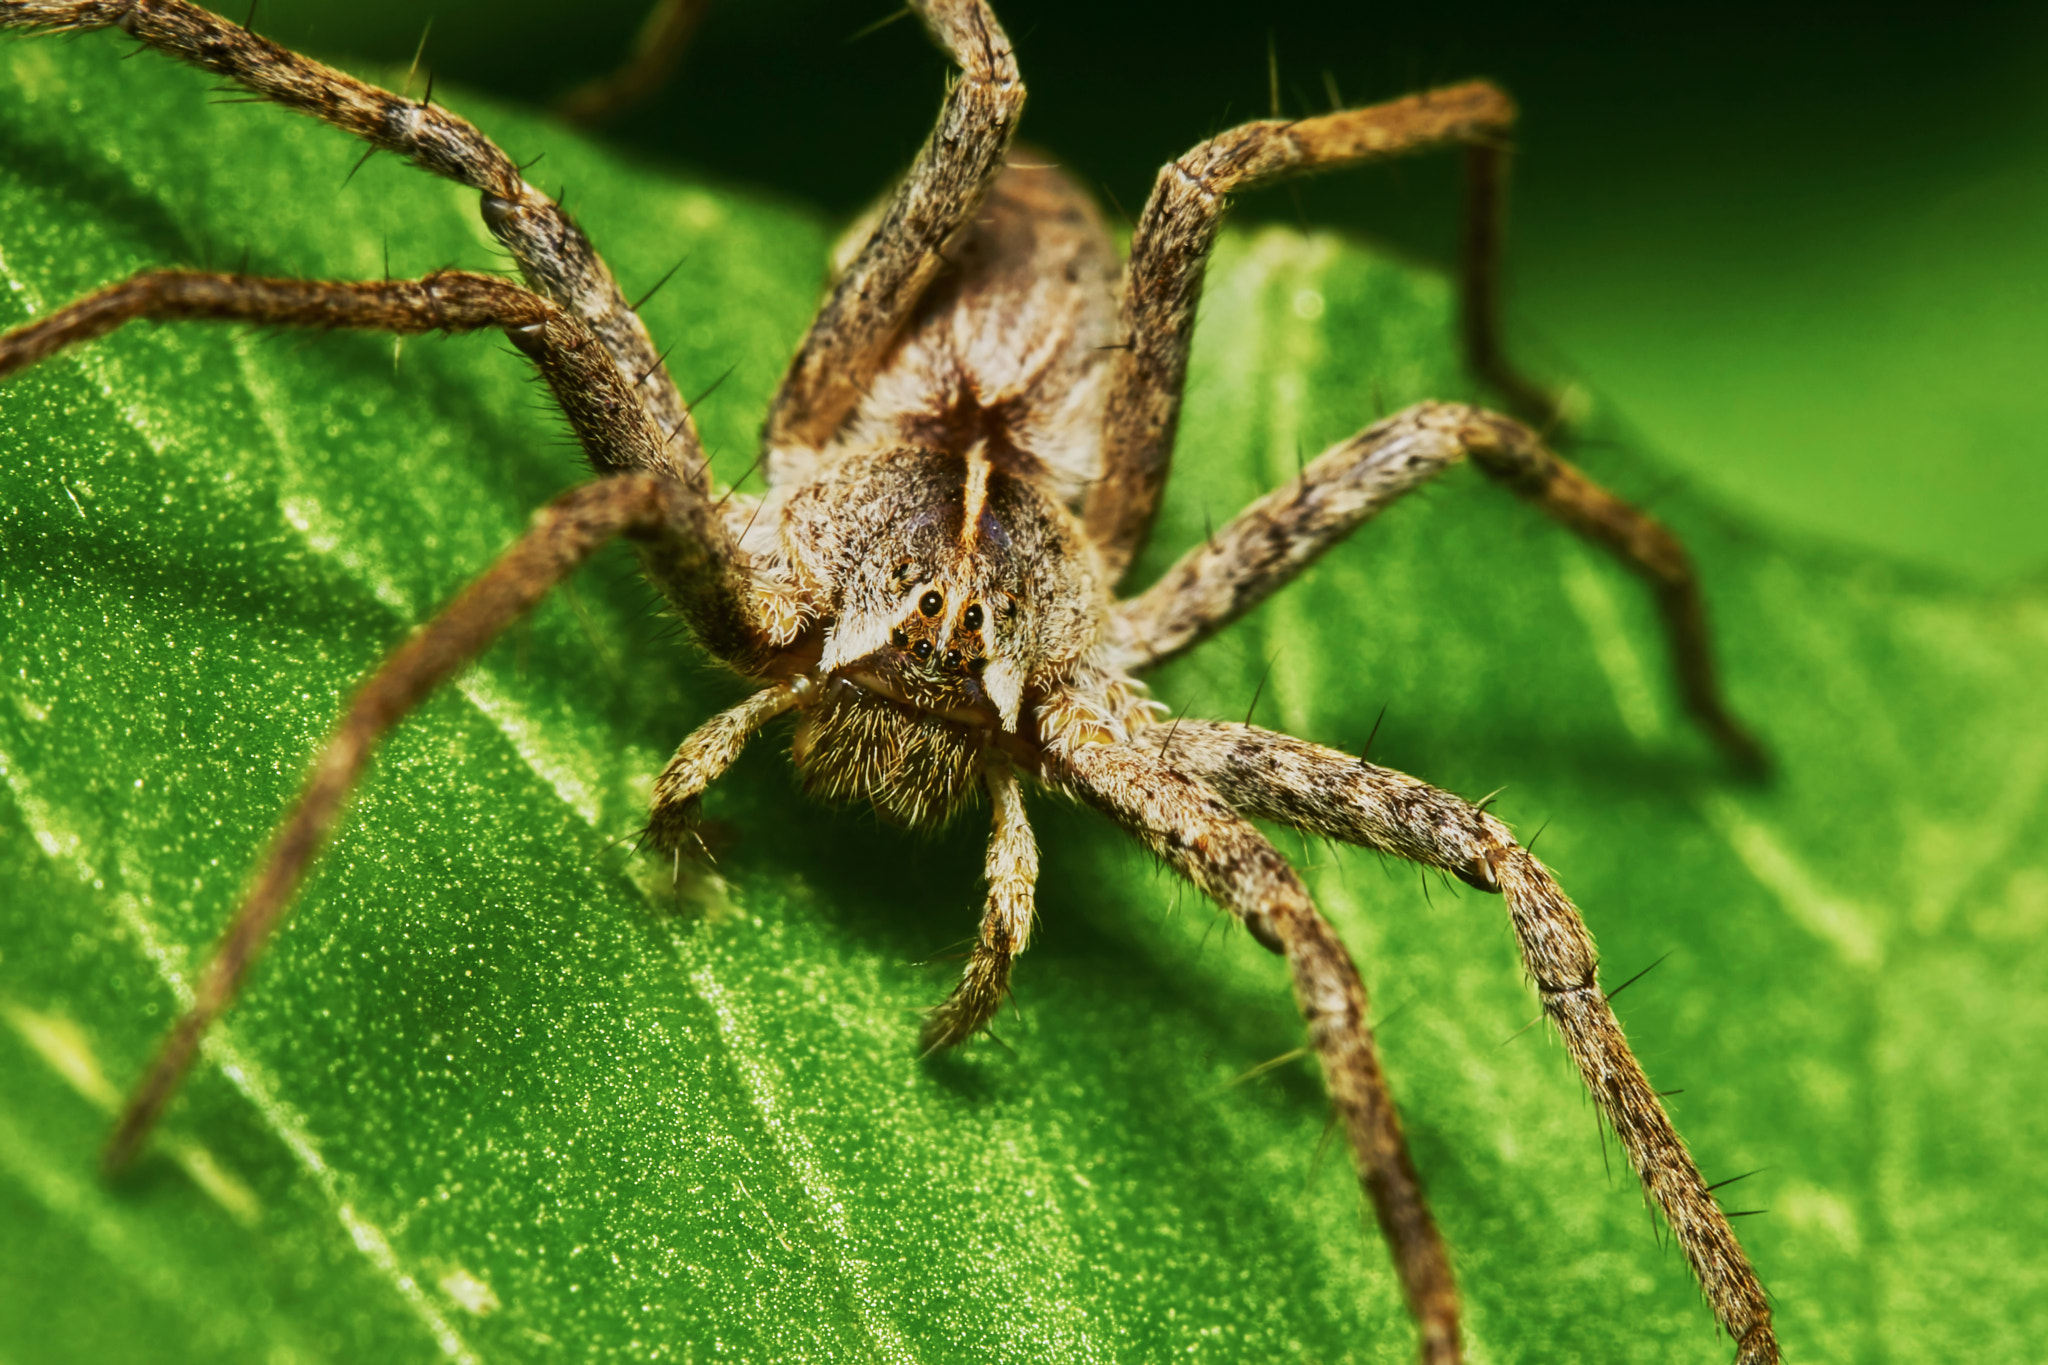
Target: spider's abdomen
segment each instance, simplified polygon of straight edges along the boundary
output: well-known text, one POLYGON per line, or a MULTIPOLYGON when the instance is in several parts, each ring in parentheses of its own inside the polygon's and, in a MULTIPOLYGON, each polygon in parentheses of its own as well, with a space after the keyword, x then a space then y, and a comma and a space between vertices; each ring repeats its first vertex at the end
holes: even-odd
POLYGON ((1118 256, 1088 195, 1057 168, 1013 164, 996 182, 973 224, 947 247, 948 266, 930 286, 841 438, 843 448, 872 449, 903 445, 960 452, 978 443, 1000 465, 1025 468, 1060 501, 1071 502, 1100 472, 1100 433, 1115 320, 1118 256))

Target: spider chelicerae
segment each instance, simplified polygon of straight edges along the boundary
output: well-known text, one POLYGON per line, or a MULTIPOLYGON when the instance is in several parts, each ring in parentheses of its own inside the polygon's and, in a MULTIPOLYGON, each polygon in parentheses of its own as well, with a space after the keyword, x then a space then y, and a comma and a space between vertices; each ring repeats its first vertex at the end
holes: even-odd
POLYGON ((953 1047, 985 1029, 1007 998, 1012 963, 1029 941, 1038 858, 1022 795, 1030 783, 1100 809, 1287 960, 1314 1050, 1432 1362, 1459 1359, 1457 1292, 1375 1054, 1359 972, 1289 865, 1248 820, 1257 817, 1406 858, 1502 896, 1543 1007, 1746 1362, 1777 1359, 1768 1306, 1740 1246, 1616 1026, 1583 923, 1549 873, 1483 808, 1351 755, 1251 726, 1166 715, 1136 679, 1239 618, 1390 502, 1463 459, 1623 559, 1655 585, 1690 711, 1740 761, 1757 750, 1717 698, 1696 585, 1683 551, 1656 522, 1589 482, 1520 422, 1466 405, 1424 404, 1386 418, 1325 452, 1131 598, 1112 591, 1149 533, 1168 469, 1204 267, 1230 193, 1293 175, 1446 146, 1467 156, 1466 340, 1476 369, 1527 407, 1544 401, 1502 364, 1493 322, 1499 209, 1512 104, 1483 82, 1306 120, 1251 122, 1212 138, 1164 168, 1121 263, 1092 204, 1058 169, 1008 154, 1024 94, 1007 36, 980 0, 923 0, 917 12, 962 73, 912 170, 857 232, 771 406, 762 441, 769 491, 758 498, 714 489, 691 417, 648 335, 584 234, 480 132, 438 105, 365 86, 180 0, 0 0, 0 27, 116 28, 480 192, 484 219, 527 283, 450 269, 420 279, 337 284, 166 270, 137 275, 0 338, 0 376, 141 317, 406 332, 499 330, 535 363, 600 477, 543 508, 529 533, 373 675, 344 716, 181 1019, 121 1117, 107 1159, 122 1166, 145 1137, 283 914, 381 735, 601 546, 622 537, 702 647, 760 689, 689 736, 656 781, 647 838, 672 860, 692 853, 700 796, 765 724, 794 717, 794 757, 808 789, 914 826, 937 824, 988 798, 987 909, 959 985, 926 1019, 923 1048, 953 1047))

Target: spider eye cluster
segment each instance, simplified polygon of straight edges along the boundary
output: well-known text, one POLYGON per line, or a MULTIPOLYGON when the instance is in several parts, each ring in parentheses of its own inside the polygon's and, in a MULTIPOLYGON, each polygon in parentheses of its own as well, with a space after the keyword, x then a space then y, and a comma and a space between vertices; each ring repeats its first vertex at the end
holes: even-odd
POLYGON ((945 673, 980 673, 987 665, 991 642, 983 630, 988 621, 988 611, 979 600, 949 602, 949 594, 938 588, 927 588, 916 597, 914 607, 890 633, 890 644, 921 666, 945 673))

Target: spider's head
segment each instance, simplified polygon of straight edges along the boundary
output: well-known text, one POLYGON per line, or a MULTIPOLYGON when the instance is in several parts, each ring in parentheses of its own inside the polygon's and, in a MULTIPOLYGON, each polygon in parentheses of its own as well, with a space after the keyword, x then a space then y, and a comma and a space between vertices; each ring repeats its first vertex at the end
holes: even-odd
POLYGON ((1071 516, 1028 475, 974 448, 963 455, 907 448, 848 462, 844 479, 822 478, 793 500, 784 531, 792 556, 831 588, 835 621, 819 665, 824 672, 904 705, 962 724, 1017 732, 1033 692, 1061 674, 1092 645, 1100 613, 1095 562, 1071 516))
POLYGON ((1008 594, 975 581, 969 565, 955 565, 952 573, 925 573, 913 559, 895 565, 890 576, 901 585, 884 646, 843 662, 839 672, 850 680, 915 707, 966 722, 1016 729, 1022 694, 1023 674, 1013 665, 1012 652, 1000 649, 1003 627, 1014 621, 1019 609, 1008 594))
POLYGON ((899 547, 879 584, 864 583, 842 600, 838 623, 821 662, 826 671, 897 702, 965 725, 1018 730, 1036 644, 1016 588, 982 556, 954 553, 937 562, 899 547))

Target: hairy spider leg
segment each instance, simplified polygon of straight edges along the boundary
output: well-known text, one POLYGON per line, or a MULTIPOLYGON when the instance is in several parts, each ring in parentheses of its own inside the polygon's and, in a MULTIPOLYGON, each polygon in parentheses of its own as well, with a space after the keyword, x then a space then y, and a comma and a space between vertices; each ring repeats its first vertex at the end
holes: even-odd
POLYGON ((298 54, 185 0, 0 0, 0 28, 65 31, 117 28, 144 45, 237 82, 258 96, 314 117, 436 175, 480 191, 485 224, 512 255, 529 285, 578 319, 604 344, 622 374, 634 376, 634 400, 648 410, 687 475, 702 485, 707 476, 694 425, 648 334, 589 239, 555 202, 524 180, 519 166, 474 126, 426 98, 412 101, 298 54))
POLYGON ((1470 142, 1465 151, 1465 201, 1460 249, 1460 298, 1461 332, 1467 365, 1476 376, 1507 398, 1509 407, 1547 431, 1564 420, 1557 395, 1521 373, 1508 357, 1502 336, 1502 261, 1504 256, 1508 181, 1512 147, 1504 137, 1470 142))
POLYGON ((1359 1177, 1390 1248, 1407 1302, 1420 1327, 1425 1365, 1453 1365, 1461 1359, 1457 1292, 1442 1238, 1431 1216, 1367 1022, 1367 999, 1362 979, 1343 943, 1315 907, 1294 869, 1263 835, 1183 763, 1177 729, 1170 745, 1156 744, 1146 732, 1129 742, 1080 745, 1049 775, 1119 823, 1196 887, 1240 919, 1259 942, 1286 959, 1311 1043, 1324 1071, 1334 1107, 1355 1155, 1359 1177))
POLYGON ((500 328, 538 367, 577 435, 592 469, 599 474, 650 472, 675 484, 679 512, 689 523, 687 540, 641 554, 643 568, 711 652, 743 671, 795 635, 801 609, 769 576, 751 570, 715 505, 684 467, 675 445, 661 434, 604 347, 580 321, 548 300, 500 278, 449 270, 416 281, 318 282, 173 271, 147 271, 104 289, 0 337, 0 377, 73 344, 97 338, 130 320, 212 320, 412 333, 500 328))
POLYGON ((72 347, 98 339, 133 321, 235 321, 267 325, 416 334, 433 331, 460 333, 495 327, 509 329, 541 325, 560 310, 541 297, 505 279, 462 271, 442 271, 415 281, 321 282, 169 269, 140 271, 0 336, 0 379, 72 347))
POLYGON ((1547 869, 1517 844, 1504 824, 1465 801, 1398 772, 1372 765, 1345 753, 1249 725, 1186 720, 1175 727, 1162 764, 1207 784, 1239 813, 1377 850, 1450 873, 1481 889, 1502 893, 1523 965, 1587 1089, 1617 1136, 1644 1190, 1662 1212, 1723 1328, 1738 1344, 1738 1365, 1769 1365, 1779 1359, 1767 1298, 1731 1226, 1632 1053, 1598 980, 1598 958, 1583 919, 1547 869))
POLYGON ((920 1049, 927 1053, 962 1043, 987 1026, 1008 997, 1012 960, 1027 947, 1035 911, 1035 885, 1039 869, 1037 848, 1024 806, 1021 785, 1012 767, 999 755, 991 753, 983 764, 983 780, 994 813, 983 873, 989 889, 983 919, 962 978, 948 998, 929 1013, 920 1035, 920 1049))
POLYGON ((495 277, 448 270, 417 281, 332 283, 154 270, 118 283, 0 337, 0 377, 136 319, 219 320, 410 333, 501 328, 538 366, 577 433, 593 468, 608 477, 569 494, 540 514, 535 528, 368 681, 314 769, 252 889, 206 967, 194 1006, 174 1028, 126 1106, 105 1155, 110 1168, 129 1162, 180 1083, 206 1030, 230 1001, 280 919, 378 740, 406 712, 600 545, 621 534, 638 542, 642 566, 708 648, 739 668, 787 642, 789 616, 768 581, 748 571, 709 497, 673 469, 670 448, 595 337, 579 321, 543 297, 495 277))
POLYGON ((1535 434, 1519 422, 1466 405, 1422 403, 1387 418, 1327 450, 1290 482, 1254 502, 1203 543, 1194 547, 1142 594, 1115 604, 1111 630, 1119 667, 1146 670, 1192 649, 1255 607, 1396 499, 1469 456, 1482 471, 1604 550, 1653 587, 1684 707, 1740 768, 1753 774, 1768 766, 1764 749, 1729 711, 1720 695, 1698 579, 1683 545, 1655 519, 1605 490, 1546 448, 1535 434))
POLYGON ((797 705, 804 691, 813 686, 807 678, 765 688, 701 725, 685 739, 654 782, 646 836, 656 849, 674 856, 693 835, 702 793, 732 765, 754 734, 764 725, 797 705))
MULTIPOLYGON (((1490 147, 1504 141, 1516 114, 1510 98, 1490 83, 1471 82, 1366 108, 1293 121, 1267 120, 1246 123, 1210 139, 1162 168, 1134 231, 1118 319, 1122 346, 1113 365, 1103 437, 1103 468, 1084 505, 1084 522, 1104 557, 1112 583, 1122 576, 1152 530, 1171 460, 1205 266, 1227 207, 1225 196, 1287 178, 1455 145, 1490 147)), ((1465 286, 1471 308, 1494 308, 1504 160, 1495 158, 1487 184, 1496 192, 1469 198, 1465 286)))
POLYGON ((935 128, 885 206, 859 254, 838 276, 790 365, 771 404, 765 436, 774 479, 777 452, 791 448, 814 450, 826 444, 850 415, 931 281, 945 264, 941 251, 953 234, 971 221, 1000 172, 1026 96, 1010 41, 983 0, 917 0, 914 6, 935 40, 963 73, 948 92, 935 128))
POLYGON ((687 539, 685 493, 672 481, 655 475, 629 474, 598 480, 567 493, 537 513, 532 529, 371 675, 352 701, 275 837, 249 892, 215 948, 199 978, 193 1005, 174 1026, 126 1103, 102 1157, 107 1169, 118 1170, 131 1161, 187 1072, 206 1031, 235 997, 340 816, 343 804, 384 735, 435 688, 474 659, 502 632, 601 547, 620 535, 660 546, 687 539))
MULTIPOLYGON (((925 1053, 964 1042, 989 1024, 1008 995, 1012 961, 1027 946, 1034 915, 1034 890, 1040 863, 1016 771, 998 751, 988 750, 982 758, 981 780, 994 812, 984 871, 988 891, 982 925, 960 982, 950 996, 930 1013, 920 1038, 925 1053)), ((675 858, 694 841, 702 793, 731 766, 752 736, 765 724, 793 709, 820 700, 818 683, 801 676, 763 690, 712 718, 687 737, 655 782, 646 834, 654 848, 675 858)))
POLYGON ((707 9, 707 0, 656 0, 635 36, 630 54, 618 67, 573 89, 556 102, 556 110, 567 119, 593 127, 609 121, 654 94, 679 64, 707 9))

